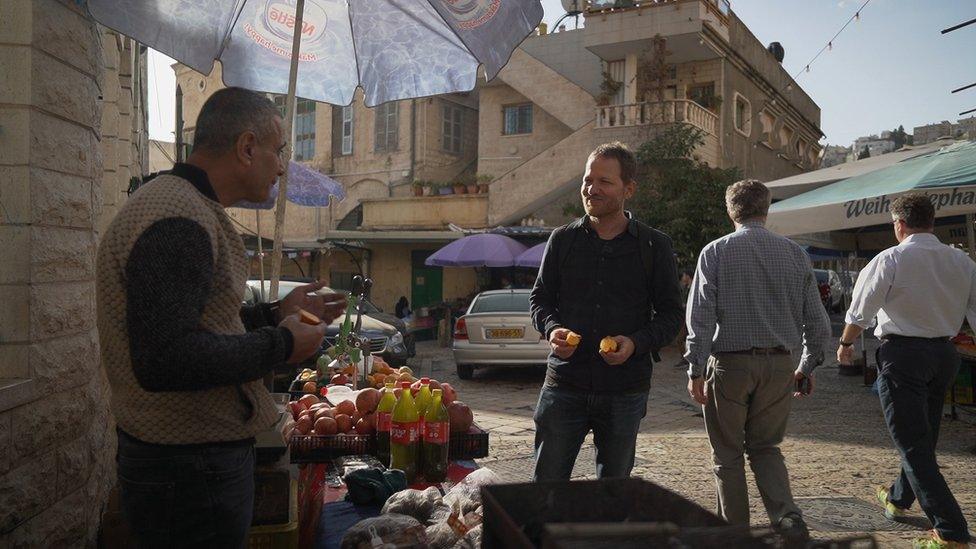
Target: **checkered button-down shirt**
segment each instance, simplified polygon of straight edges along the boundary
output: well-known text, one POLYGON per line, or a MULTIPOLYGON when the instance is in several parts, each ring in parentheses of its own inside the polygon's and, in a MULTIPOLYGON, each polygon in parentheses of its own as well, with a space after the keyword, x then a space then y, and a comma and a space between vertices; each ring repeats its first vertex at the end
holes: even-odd
POLYGON ((709 355, 714 353, 747 350, 754 348, 784 347, 795 352, 802 348, 800 367, 808 375, 822 360, 824 347, 830 335, 830 322, 820 298, 815 276, 808 256, 796 243, 766 230, 761 223, 746 223, 734 232, 707 245, 700 255, 687 306, 686 318, 688 329, 686 358, 689 363, 689 376, 703 375, 709 355))

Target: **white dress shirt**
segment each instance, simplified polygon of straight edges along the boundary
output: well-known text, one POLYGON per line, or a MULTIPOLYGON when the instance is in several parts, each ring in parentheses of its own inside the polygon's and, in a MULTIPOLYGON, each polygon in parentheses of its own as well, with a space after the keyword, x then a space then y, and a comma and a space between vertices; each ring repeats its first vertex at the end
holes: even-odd
POLYGON ((901 243, 878 254, 861 272, 855 285, 852 302, 846 316, 846 322, 865 328, 870 326, 873 318, 877 316, 876 336, 897 335, 930 338, 956 336, 964 318, 976 329, 976 265, 964 251, 942 244, 933 233, 916 233, 905 238, 901 243))

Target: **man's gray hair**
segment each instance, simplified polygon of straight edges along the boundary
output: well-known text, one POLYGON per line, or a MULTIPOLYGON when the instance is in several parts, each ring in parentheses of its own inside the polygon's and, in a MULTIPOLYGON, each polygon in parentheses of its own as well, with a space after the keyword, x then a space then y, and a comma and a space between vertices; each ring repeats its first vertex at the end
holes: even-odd
POLYGON ((725 196, 727 211, 732 220, 739 223, 767 216, 771 200, 769 189, 760 181, 752 179, 735 182, 727 188, 725 196))
POLYGON ((930 229, 934 227, 935 221, 935 209, 929 197, 921 193, 911 193, 902 196, 893 201, 890 210, 894 219, 904 221, 909 229, 930 229))
POLYGON ((215 153, 223 153, 233 147, 240 135, 247 131, 253 131, 260 140, 266 139, 272 135, 274 127, 274 119, 282 117, 277 107, 264 95, 247 89, 236 87, 228 87, 220 90, 211 95, 204 104, 198 116, 194 134, 193 151, 205 151, 215 153))

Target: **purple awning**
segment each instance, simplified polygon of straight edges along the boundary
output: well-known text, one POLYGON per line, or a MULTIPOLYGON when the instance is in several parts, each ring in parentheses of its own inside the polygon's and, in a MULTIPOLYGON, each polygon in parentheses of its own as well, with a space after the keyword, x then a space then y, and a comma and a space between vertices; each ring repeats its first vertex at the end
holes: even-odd
POLYGON ((530 248, 515 258, 515 266, 519 267, 534 268, 540 268, 546 246, 546 243, 542 243, 530 248))
POLYGON ((450 243, 427 258, 425 264, 430 266, 453 267, 510 267, 515 265, 515 258, 525 251, 527 247, 512 239, 503 235, 491 234, 478 234, 465 237, 450 243))

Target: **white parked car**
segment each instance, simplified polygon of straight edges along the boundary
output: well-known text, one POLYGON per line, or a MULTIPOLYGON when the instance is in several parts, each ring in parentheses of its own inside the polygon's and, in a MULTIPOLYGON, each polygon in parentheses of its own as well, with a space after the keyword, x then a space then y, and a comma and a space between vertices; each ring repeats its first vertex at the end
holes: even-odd
POLYGON ((452 347, 458 375, 461 379, 471 379, 475 367, 490 365, 546 365, 550 351, 550 345, 533 326, 529 311, 529 300, 530 290, 524 289, 484 291, 475 297, 464 316, 456 320, 452 347))

